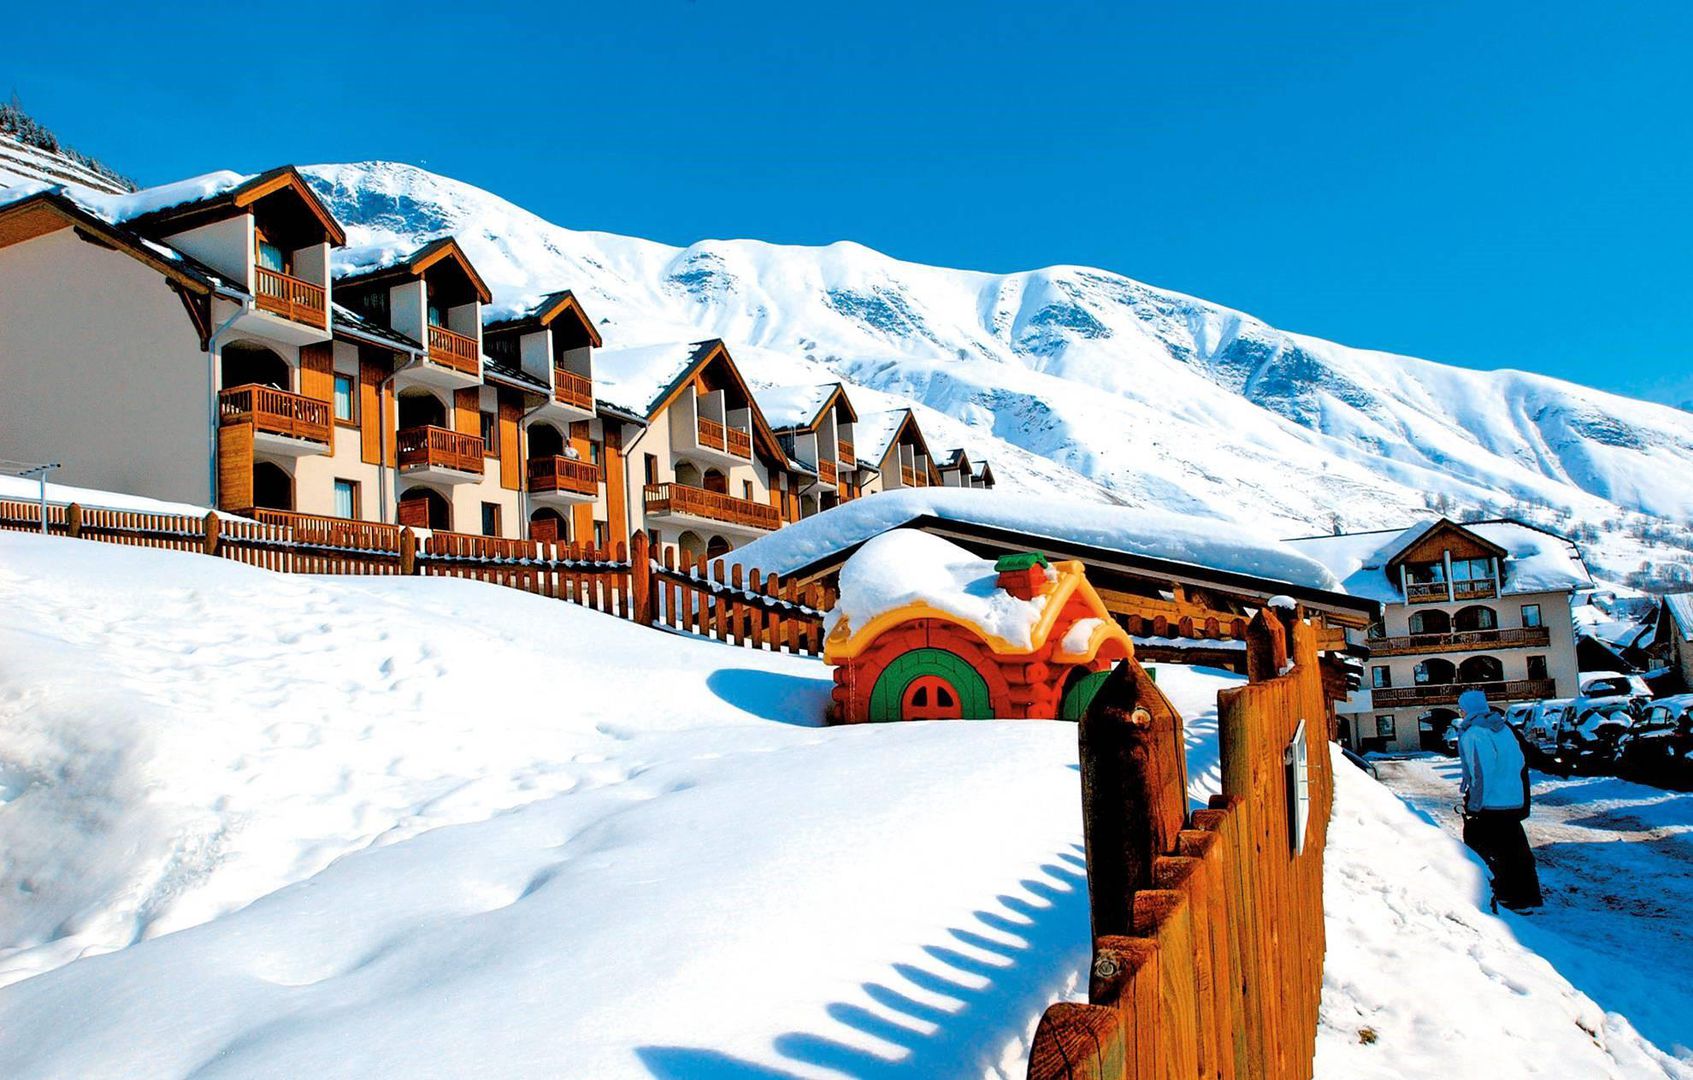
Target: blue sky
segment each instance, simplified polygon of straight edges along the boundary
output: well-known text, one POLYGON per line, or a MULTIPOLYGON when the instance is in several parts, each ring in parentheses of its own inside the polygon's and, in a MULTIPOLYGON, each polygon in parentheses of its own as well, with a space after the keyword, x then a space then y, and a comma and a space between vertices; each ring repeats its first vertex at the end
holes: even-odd
POLYGON ((1527 368, 1673 404, 1693 399, 1693 73, 1693 5, 1461 4, 745 4, 630 0, 593 5, 288 4, 281 19, 246 5, 173 5, 167 18, 131 5, 36 4, 13 12, 1 85, 68 141, 149 184, 217 168, 384 158, 420 164, 497 192, 559 223, 683 243, 706 237, 747 237, 806 244, 852 239, 908 260, 1000 271, 1063 263, 1092 264, 1245 310, 1285 329, 1472 366, 1527 368))

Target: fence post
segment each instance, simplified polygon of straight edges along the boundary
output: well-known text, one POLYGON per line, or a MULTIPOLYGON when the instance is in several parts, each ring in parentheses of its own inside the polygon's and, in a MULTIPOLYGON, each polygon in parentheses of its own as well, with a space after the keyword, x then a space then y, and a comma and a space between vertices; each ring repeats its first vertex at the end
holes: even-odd
POLYGON ((645 530, 637 530, 630 543, 630 575, 631 616, 633 620, 645 626, 652 626, 654 622, 654 613, 649 545, 650 541, 645 530))
POLYGON ((208 512, 204 519, 204 554, 217 556, 220 536, 220 520, 215 512, 208 512))
POLYGON ((1288 658, 1288 643, 1286 631, 1280 619, 1267 608, 1260 608, 1246 628, 1247 673, 1249 682, 1256 683, 1275 678, 1282 673, 1288 658))
POLYGON ((1181 720, 1138 663, 1131 659, 1122 661, 1107 679, 1079 724, 1079 751, 1091 917, 1094 937, 1133 934, 1133 893, 1150 887, 1155 857, 1173 851, 1186 817, 1185 752, 1181 720))
POLYGON ((66 525, 66 536, 74 538, 80 538, 82 525, 82 508, 79 503, 73 502, 67 505, 65 521, 66 525))
POLYGON ((404 575, 413 575, 417 573, 416 554, 416 536, 412 529, 408 526, 403 528, 400 534, 399 551, 399 574, 404 575))

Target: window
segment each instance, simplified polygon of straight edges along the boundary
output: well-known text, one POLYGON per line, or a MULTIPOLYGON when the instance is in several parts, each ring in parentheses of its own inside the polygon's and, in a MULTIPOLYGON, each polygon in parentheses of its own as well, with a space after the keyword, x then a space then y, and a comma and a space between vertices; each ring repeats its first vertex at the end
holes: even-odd
POLYGON ((1493 577, 1493 560, 1489 558, 1474 558, 1470 559, 1452 559, 1452 575, 1455 582, 1476 581, 1491 581, 1493 577))
POLYGON ((445 313, 432 298, 427 305, 427 319, 430 326, 446 328, 446 322, 445 313))
POLYGON ((1539 604, 1523 604, 1521 610, 1523 627, 1540 627, 1542 624, 1541 609, 1539 604))
MULTIPOLYGON (((607 527, 605 522, 596 520, 593 524, 593 531, 594 543, 596 547, 604 547, 607 542, 607 527)), ((657 534, 655 530, 653 537, 653 541, 656 546, 657 540, 657 534)))
POLYGON ((334 481, 334 515, 340 518, 356 519, 360 516, 359 501, 359 483, 337 477, 334 481))
POLYGON ((647 453, 644 457, 645 477, 645 484, 652 485, 658 483, 658 463, 656 455, 647 453))
POLYGON ((1425 584, 1442 583, 1445 579, 1445 568, 1443 563, 1414 563, 1405 565, 1406 579, 1413 584, 1425 584))
POLYGON ((481 507, 481 514, 482 534, 486 536, 501 536, 500 524, 501 518, 500 507, 497 503, 482 502, 481 507))
POLYGON ((485 457, 496 457, 499 453, 499 428, 496 413, 483 410, 480 414, 480 434, 485 443, 485 457))
POLYGON ((743 498, 748 501, 754 500, 754 486, 752 481, 748 480, 743 480, 743 498))
POLYGON ((280 273, 287 273, 289 268, 285 254, 279 246, 261 237, 256 240, 256 257, 259 266, 280 273))
POLYGON ((589 441, 589 458, 591 463, 595 465, 601 464, 602 458, 602 444, 598 441, 589 441))
POLYGON ((1381 738, 1390 739, 1395 737, 1395 724, 1393 715, 1376 715, 1377 736, 1381 738))
POLYGON ((352 424, 357 422, 357 397, 354 376, 337 372, 333 377, 333 403, 334 417, 339 422, 352 424))
POLYGON ((1531 655, 1526 658, 1527 678, 1533 680, 1543 680, 1548 678, 1548 667, 1546 655, 1531 655))
POLYGON ((1387 666, 1373 666, 1372 671, 1372 687, 1377 688, 1388 688, 1392 687, 1391 669, 1387 666))

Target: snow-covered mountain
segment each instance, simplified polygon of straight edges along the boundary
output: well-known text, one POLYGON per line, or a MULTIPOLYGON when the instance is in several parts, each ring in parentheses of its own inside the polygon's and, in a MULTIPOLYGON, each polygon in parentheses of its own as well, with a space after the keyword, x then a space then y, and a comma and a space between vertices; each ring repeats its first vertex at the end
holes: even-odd
POLYGON ((993 460, 1000 479, 1022 489, 1052 483, 1102 497, 1242 520, 1289 532, 1397 524, 1439 499, 1455 507, 1551 507, 1578 521, 1619 521, 1627 511, 1681 523, 1693 516, 1693 414, 1524 372, 1481 372, 1340 345, 1275 329, 1245 314, 1100 270, 1070 265, 999 276, 901 262, 851 242, 810 249, 751 241, 704 241, 686 248, 557 226, 480 189, 409 166, 375 161, 306 169, 359 244, 405 243, 451 231, 461 239, 502 303, 565 286, 574 289, 613 343, 626 344, 722 336, 756 382, 835 378, 929 407, 920 416, 938 450, 959 444, 993 460))

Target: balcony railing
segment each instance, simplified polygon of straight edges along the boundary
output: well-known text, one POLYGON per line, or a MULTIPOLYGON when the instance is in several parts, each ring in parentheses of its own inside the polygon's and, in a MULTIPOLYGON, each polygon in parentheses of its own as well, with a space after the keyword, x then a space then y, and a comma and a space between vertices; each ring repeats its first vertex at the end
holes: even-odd
POLYGON ((1367 643, 1372 656, 1386 656, 1508 648, 1545 647, 1550 644, 1550 632, 1548 626, 1442 633, 1432 633, 1370 639, 1367 643))
POLYGON ((913 487, 917 485, 915 468, 902 465, 900 471, 902 486, 913 487))
POLYGON ((1407 603, 1412 604, 1447 601, 1449 597, 1446 582, 1433 582, 1431 583, 1409 583, 1405 586, 1405 590, 1407 603))
POLYGON ((594 403, 591 379, 555 365, 554 372, 554 396, 557 401, 589 411, 594 410, 594 403))
POLYGON ((560 492, 593 496, 597 495, 601 472, 599 465, 563 456, 556 455, 529 459, 528 476, 529 490, 534 493, 560 492))
POLYGON ((1476 580, 1457 580, 1453 582, 1453 596, 1456 601, 1493 598, 1496 594, 1496 587, 1494 581, 1490 579, 1480 579, 1476 580))
POLYGON ((702 447, 724 451, 726 447, 725 428, 723 424, 700 416, 697 425, 697 442, 702 447))
POLYGON ((327 444, 331 437, 332 423, 330 405, 326 402, 259 384, 249 384, 222 391, 219 396, 220 424, 227 425, 252 422, 259 431, 327 444))
POLYGON ((1455 704, 1462 693, 1471 690, 1480 690, 1496 705, 1503 701, 1520 701, 1550 698, 1556 693, 1555 682, 1550 679, 1432 684, 1395 688, 1376 688, 1371 691, 1371 708, 1379 708, 1422 705, 1455 704))
POLYGON ((733 456, 750 459, 752 455, 752 445, 750 433, 739 428, 729 427, 726 429, 727 441, 727 452, 733 456))
POLYGON ((429 325, 428 330, 429 357, 434 362, 471 375, 479 374, 480 369, 477 343, 475 339, 436 325, 429 325))
POLYGON ((702 448, 713 449, 741 458, 750 458, 752 454, 750 433, 704 417, 699 417, 697 423, 697 442, 702 448))
POLYGON ((838 440, 838 459, 842 464, 850 467, 856 462, 855 449, 852 442, 845 440, 838 440))
POLYGON ((322 286, 258 265, 255 269, 255 303, 260 309, 273 312, 291 320, 322 328, 327 326, 326 292, 322 286))
POLYGON ((481 437, 463 434, 439 427, 428 425, 400 430, 397 437, 398 464, 401 470, 431 468, 444 468, 480 475, 484 469, 484 441, 481 437))
POLYGON ((781 524, 778 509, 767 504, 676 483, 646 485, 644 492, 644 503, 647 514, 683 514, 757 529, 775 529, 781 524))
POLYGON ((821 459, 818 463, 818 472, 820 481, 826 485, 833 486, 837 484, 837 470, 835 462, 821 459))

